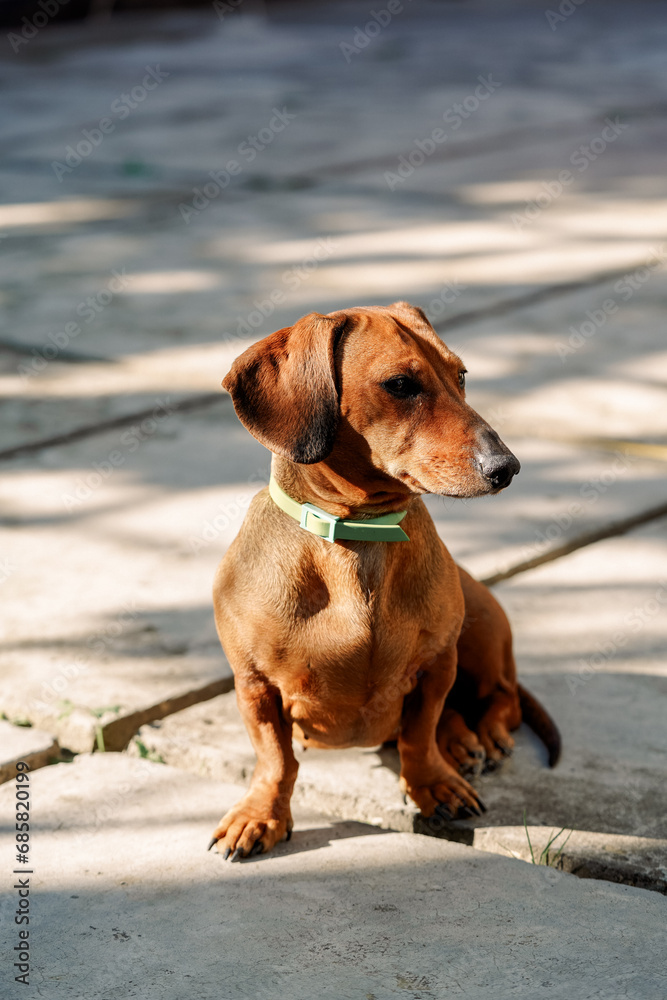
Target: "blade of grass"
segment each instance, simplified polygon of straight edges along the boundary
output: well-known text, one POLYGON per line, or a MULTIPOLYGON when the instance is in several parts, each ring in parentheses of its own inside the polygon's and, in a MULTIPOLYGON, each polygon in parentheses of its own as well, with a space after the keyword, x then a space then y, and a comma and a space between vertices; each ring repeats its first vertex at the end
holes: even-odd
POLYGON ((541 853, 539 863, 549 865, 548 854, 549 850, 554 842, 557 840, 560 835, 564 832, 565 828, 563 827, 555 834, 551 836, 541 853), (546 856, 546 861, 544 860, 546 856))
POLYGON ((565 840, 559 849, 553 860, 554 865, 560 856, 574 830, 570 830, 565 840))
POLYGON ((524 828, 528 844, 530 850, 531 860, 533 864, 536 864, 533 849, 528 830, 526 812, 525 807, 523 813, 523 818, 524 828))

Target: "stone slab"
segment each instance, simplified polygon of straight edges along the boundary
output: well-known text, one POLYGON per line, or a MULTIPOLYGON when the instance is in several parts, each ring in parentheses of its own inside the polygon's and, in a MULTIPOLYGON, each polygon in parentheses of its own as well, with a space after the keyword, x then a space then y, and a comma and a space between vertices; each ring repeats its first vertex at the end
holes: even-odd
MULTIPOLYGON (((292 840, 269 855, 231 866, 204 849, 212 826, 241 790, 122 755, 93 755, 31 775, 33 799, 30 942, 33 957, 29 989, 10 982, 8 997, 85 995, 93 1000, 135 995, 150 1000, 176 1000, 194 989, 203 999, 282 995, 301 1000, 317 996, 388 998, 456 996, 569 1000, 572 995, 658 1000, 663 996, 660 969, 665 900, 656 893, 600 882, 581 881, 569 875, 454 844, 300 814, 292 840)), ((0 790, 1 811, 14 814, 13 785, 0 790)), ((3 943, 11 950, 17 929, 9 919, 2 922, 3 943)), ((15 898, 6 892, 2 909, 11 914, 15 898)))
POLYGON ((60 753, 58 742, 51 734, 32 727, 18 725, 4 719, 0 719, 0 784, 13 779, 16 773, 16 762, 25 761, 33 771, 59 759, 60 753))
POLYGON ((516 858, 535 864, 545 864, 576 875, 581 878, 593 878, 633 885, 667 894, 667 840, 605 834, 531 826, 495 827, 475 830, 473 846, 478 849, 516 858))
POLYGON ((493 591, 506 608, 514 626, 516 654, 531 675, 540 674, 550 658, 563 664, 563 673, 576 675, 578 682, 571 684, 574 702, 588 685, 593 686, 605 675, 624 674, 659 678, 665 675, 663 656, 667 627, 667 603, 665 572, 667 561, 667 519, 663 517, 625 536, 605 540, 519 575, 496 586, 493 591))
MULTIPOLYGON (((541 814, 539 822, 544 823, 544 807, 559 785, 563 787, 563 799, 556 798, 554 805, 578 802, 573 810, 554 808, 547 822, 581 829, 656 838, 665 838, 665 803, 662 777, 667 759, 664 716, 667 699, 667 673, 663 656, 667 637, 667 593, 665 577, 667 562, 666 522, 664 518, 629 535, 600 542, 499 584, 494 590, 513 624, 516 658, 525 683, 550 708, 562 731, 564 747, 562 762, 535 787, 541 814)), ((521 785, 530 823, 531 807, 516 756, 517 775, 500 774, 497 795, 516 796, 521 785)))
MULTIPOLYGON (((425 501, 441 537, 456 560, 478 578, 483 579, 505 572, 524 561, 545 556, 553 549, 587 533, 664 503, 664 460, 644 457, 615 445, 580 445, 505 433, 501 430, 504 440, 521 461, 521 471, 509 488, 496 496, 465 500, 427 496, 425 501)), ((494 424, 495 409, 480 406, 480 411, 494 424)))
MULTIPOLYGON (((667 274, 657 258, 645 255, 621 277, 600 285, 514 312, 511 316, 488 319, 448 338, 465 359, 469 371, 469 397, 472 404, 485 413, 495 413, 499 432, 510 437, 531 428, 535 436, 563 440, 617 439, 664 443, 667 426, 664 421, 667 355, 658 315, 667 289, 667 274)), ((664 245, 658 241, 653 248, 664 254, 664 245)))
POLYGON ((16 476, 6 477, 2 551, 5 559, 3 665, 0 681, 0 709, 11 718, 19 714, 57 734, 62 746, 79 752, 94 747, 99 722, 107 749, 120 749, 143 722, 228 689, 231 676, 215 632, 210 592, 216 564, 236 530, 254 490, 266 462, 263 448, 249 449, 225 485, 223 421, 209 440, 216 453, 203 454, 200 432, 207 419, 185 422, 175 414, 144 436, 121 431, 87 443, 88 452, 71 452, 75 464, 67 470, 67 448, 45 452, 40 472, 32 471, 29 461, 16 461, 16 476), (188 442, 176 462, 175 439, 185 432, 188 442), (113 469, 108 456, 115 451, 121 458, 113 469), (145 463, 149 452, 154 456, 151 473, 145 463), (206 525, 217 517, 216 525, 208 535, 206 525))

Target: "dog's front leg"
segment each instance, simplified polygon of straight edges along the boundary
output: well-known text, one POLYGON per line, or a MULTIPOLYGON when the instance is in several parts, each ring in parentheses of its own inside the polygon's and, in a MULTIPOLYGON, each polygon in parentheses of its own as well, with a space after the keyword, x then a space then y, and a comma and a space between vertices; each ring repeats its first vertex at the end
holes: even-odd
POLYGON ((425 818, 436 813, 446 818, 465 818, 473 813, 480 815, 484 807, 475 791, 442 757, 437 744, 436 733, 446 696, 452 686, 456 672, 457 652, 455 647, 444 651, 423 667, 417 686, 405 699, 398 742, 401 764, 401 789, 416 802, 425 818))
POLYGON ((217 849, 226 859, 232 854, 232 859, 269 851, 278 841, 290 836, 293 823, 290 808, 290 801, 298 770, 292 747, 291 724, 283 717, 279 692, 264 682, 257 680, 245 683, 237 678, 237 702, 257 755, 257 763, 248 792, 221 820, 213 835, 211 846, 217 842, 217 849))

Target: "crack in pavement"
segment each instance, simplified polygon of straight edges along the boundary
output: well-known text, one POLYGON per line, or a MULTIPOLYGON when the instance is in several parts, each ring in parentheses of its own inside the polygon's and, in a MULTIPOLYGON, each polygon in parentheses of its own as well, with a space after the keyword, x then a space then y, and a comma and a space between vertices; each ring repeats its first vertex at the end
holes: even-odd
MULTIPOLYGON (((155 406, 76 429, 62 434, 15 446, 0 452, 0 460, 7 460, 27 454, 33 453, 49 447, 66 444, 153 417, 155 413, 155 406)), ((229 395, 222 392, 216 393, 197 394, 175 403, 170 408, 172 413, 178 412, 185 413, 204 408, 222 401, 231 401, 229 395)))
MULTIPOLYGON (((57 362, 65 361, 73 363, 106 363, 118 361, 116 357, 91 354, 63 348, 58 348, 57 362)), ((33 352, 42 353, 46 347, 53 348, 52 344, 29 342, 25 343, 11 338, 0 337, 0 348, 17 354, 30 356, 33 352)))
MULTIPOLYGON (((449 146, 444 146, 427 157, 429 162, 440 162, 471 157, 500 150, 522 148, 543 141, 551 136, 567 135, 597 127, 611 117, 646 120, 653 117, 662 119, 667 109, 667 105, 658 101, 655 105, 620 108, 616 107, 585 118, 570 119, 543 125, 530 125, 493 134, 464 140, 449 146)), ((399 153, 384 154, 361 160, 332 164, 310 169, 309 174, 330 175, 387 166, 395 163, 399 153)))
POLYGON ((622 535, 637 527, 658 519, 667 516, 667 501, 658 505, 628 517, 610 522, 600 528, 587 531, 578 535, 566 542, 530 559, 524 560, 481 580, 483 584, 490 586, 524 572, 560 558, 581 548, 605 539, 622 535))
POLYGON ((646 265, 646 260, 625 264, 622 268, 617 268, 597 274, 579 281, 569 281, 546 286, 536 290, 522 294, 465 312, 460 313, 433 325, 436 332, 440 333, 489 318, 505 315, 509 312, 544 302, 550 299, 601 285, 622 277, 646 265))

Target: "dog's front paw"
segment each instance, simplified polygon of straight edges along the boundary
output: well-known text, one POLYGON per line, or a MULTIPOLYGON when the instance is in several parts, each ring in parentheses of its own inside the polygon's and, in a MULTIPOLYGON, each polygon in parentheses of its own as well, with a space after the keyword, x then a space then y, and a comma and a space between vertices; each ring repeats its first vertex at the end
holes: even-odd
POLYGON ((446 819, 464 819, 474 815, 481 816, 486 808, 474 788, 443 760, 442 766, 437 773, 431 773, 422 777, 418 774, 401 777, 401 786, 404 792, 412 798, 425 818, 436 815, 446 819))
POLYGON ((293 823, 290 810, 281 806, 276 798, 251 791, 222 818, 211 839, 209 849, 215 846, 224 859, 234 861, 270 851, 277 843, 284 839, 290 840, 293 823))

